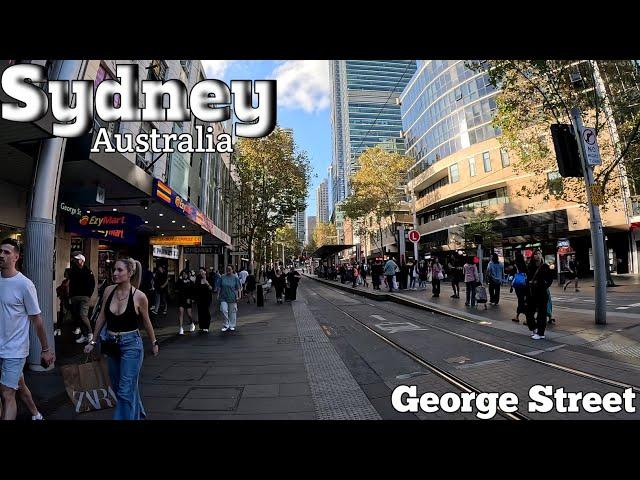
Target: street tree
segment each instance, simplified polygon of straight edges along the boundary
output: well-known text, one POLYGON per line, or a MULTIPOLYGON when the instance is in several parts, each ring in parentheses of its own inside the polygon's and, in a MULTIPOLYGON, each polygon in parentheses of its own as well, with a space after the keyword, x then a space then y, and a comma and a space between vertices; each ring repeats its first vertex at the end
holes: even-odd
POLYGON ((286 226, 280 227, 276 230, 275 243, 276 250, 279 247, 283 247, 285 257, 289 258, 293 256, 299 256, 302 246, 298 239, 296 230, 290 225, 284 225, 286 226))
POLYGON ((358 169, 349 179, 352 194, 343 202, 341 208, 347 218, 351 219, 354 225, 354 231, 360 235, 368 235, 384 254, 383 237, 383 228, 388 228, 391 235, 396 236, 397 213, 408 208, 408 204, 403 204, 403 185, 406 180, 407 172, 413 161, 410 157, 396 153, 387 151, 379 147, 366 149, 357 159, 358 169))
POLYGON ((232 159, 232 175, 235 188, 227 188, 225 192, 234 218, 242 218, 248 247, 249 265, 253 264, 254 245, 257 241, 257 251, 263 254, 265 245, 273 242, 277 229, 284 226, 288 220, 301 208, 306 208, 305 204, 311 171, 307 153, 298 149, 291 135, 278 127, 270 135, 260 138, 242 138, 237 141, 232 159))
POLYGON ((501 237, 500 233, 496 231, 495 224, 495 220, 497 216, 496 212, 488 209, 488 207, 484 206, 475 210, 469 208, 464 216, 466 222, 463 228, 463 237, 465 248, 470 248, 476 243, 475 239, 478 235, 482 237, 482 242, 483 246, 491 248, 497 245, 501 245, 501 237))
POLYGON ((319 247, 326 245, 334 245, 338 243, 336 226, 332 223, 319 222, 317 224, 312 237, 315 244, 319 247))
MULTIPOLYGON (((594 168, 594 179, 604 192, 602 209, 618 209, 621 197, 640 192, 640 75, 636 61, 622 60, 590 61, 579 60, 498 60, 466 63, 473 69, 487 72, 490 84, 501 91, 497 99, 497 110, 492 124, 501 130, 500 142, 506 149, 515 153, 518 159, 513 163, 515 173, 530 176, 528 180, 516 194, 530 198, 542 194, 542 200, 556 199, 579 203, 585 210, 587 200, 584 182, 582 178, 561 178, 558 174, 550 131, 550 124, 571 124, 571 109, 576 106, 582 111, 584 124, 595 129, 603 165, 594 168)), ((614 284, 607 267, 608 284, 614 284)), ((605 257, 608 261, 605 236, 605 257)))

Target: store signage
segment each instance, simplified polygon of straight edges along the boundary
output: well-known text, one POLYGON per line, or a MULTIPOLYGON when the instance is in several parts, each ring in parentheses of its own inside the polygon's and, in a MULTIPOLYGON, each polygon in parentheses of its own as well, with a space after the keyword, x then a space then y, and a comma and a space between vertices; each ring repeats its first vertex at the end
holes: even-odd
POLYGON ((186 217, 193 223, 198 225, 204 230, 226 243, 231 245, 231 239, 229 235, 224 232, 218 227, 205 215, 196 207, 181 197, 177 192, 160 180, 154 179, 152 195, 182 215, 186 217))
POLYGON ((153 248, 153 256, 155 257, 173 259, 179 259, 179 251, 177 247, 173 246, 162 246, 155 245, 153 248))
POLYGON ((202 236, 158 236, 154 237, 149 237, 149 245, 157 245, 180 246, 200 246, 202 242, 202 236))
POLYGON ((220 254, 219 247, 213 246, 188 246, 183 248, 183 252, 186 254, 220 254))
POLYGON ((82 209, 79 207, 70 205, 64 202, 60 202, 59 207, 60 210, 65 213, 69 215, 77 217, 81 217, 82 215, 82 209))
POLYGON ((96 212, 94 213, 71 217, 67 217, 66 226, 66 231, 78 234, 87 238, 95 238, 118 243, 136 244, 136 228, 143 223, 141 217, 126 213, 96 212))
POLYGON ((558 248, 565 247, 569 247, 570 245, 570 241, 567 239, 559 239, 557 242, 557 246, 558 248))

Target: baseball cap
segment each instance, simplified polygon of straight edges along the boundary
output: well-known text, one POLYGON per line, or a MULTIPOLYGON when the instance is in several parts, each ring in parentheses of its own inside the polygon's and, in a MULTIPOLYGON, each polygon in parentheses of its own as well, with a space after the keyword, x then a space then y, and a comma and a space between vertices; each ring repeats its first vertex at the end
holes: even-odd
POLYGON ((86 261, 85 257, 81 253, 77 253, 73 258, 78 260, 82 260, 84 262, 86 261))

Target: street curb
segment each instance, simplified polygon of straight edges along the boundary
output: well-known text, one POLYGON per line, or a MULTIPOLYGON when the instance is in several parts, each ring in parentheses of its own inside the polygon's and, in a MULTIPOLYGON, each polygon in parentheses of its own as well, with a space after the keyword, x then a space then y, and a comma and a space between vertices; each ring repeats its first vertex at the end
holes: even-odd
MULTIPOLYGON (((302 273, 305 277, 338 289, 346 291, 378 301, 388 301, 423 310, 437 313, 468 322, 478 323, 478 320, 472 316, 466 316, 457 312, 453 312, 412 300, 398 296, 394 294, 386 293, 377 294, 363 290, 359 290, 342 284, 310 276, 308 274, 302 273)), ((483 321, 487 320, 483 317, 478 317, 483 321)))

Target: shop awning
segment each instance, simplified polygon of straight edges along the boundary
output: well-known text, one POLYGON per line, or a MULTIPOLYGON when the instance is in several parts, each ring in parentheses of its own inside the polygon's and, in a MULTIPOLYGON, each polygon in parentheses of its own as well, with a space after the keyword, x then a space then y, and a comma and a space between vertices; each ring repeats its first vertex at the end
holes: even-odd
POLYGON ((329 256, 333 255, 339 252, 353 247, 355 245, 323 245, 316 250, 311 256, 314 258, 325 258, 329 256))

